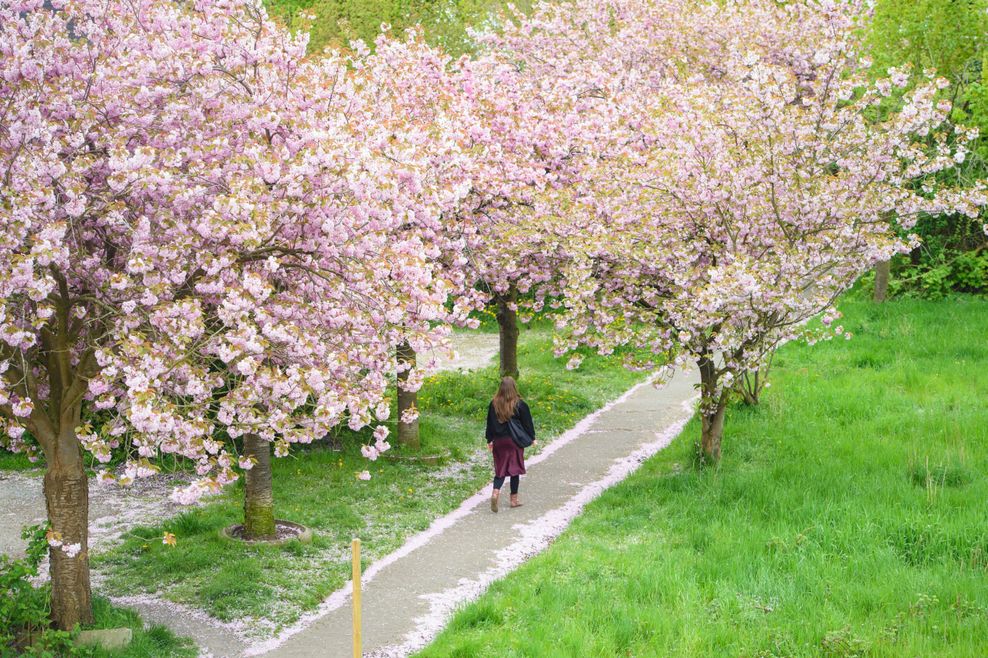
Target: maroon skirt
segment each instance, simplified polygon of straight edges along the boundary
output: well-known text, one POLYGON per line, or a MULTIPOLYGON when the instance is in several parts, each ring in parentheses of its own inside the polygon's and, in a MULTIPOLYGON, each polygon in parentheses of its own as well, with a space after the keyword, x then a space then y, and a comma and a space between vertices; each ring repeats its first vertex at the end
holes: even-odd
POLYGON ((524 459, 524 450, 518 447, 510 437, 499 437, 494 439, 492 448, 494 463, 494 476, 500 478, 526 474, 524 459))

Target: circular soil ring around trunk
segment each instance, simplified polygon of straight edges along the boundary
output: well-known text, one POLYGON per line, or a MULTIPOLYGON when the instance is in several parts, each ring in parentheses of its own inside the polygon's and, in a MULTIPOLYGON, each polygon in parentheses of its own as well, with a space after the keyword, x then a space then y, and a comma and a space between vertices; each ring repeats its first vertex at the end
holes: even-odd
POLYGON ((312 542, 312 530, 306 527, 286 520, 275 520, 276 536, 268 539, 245 539, 243 524, 237 524, 226 527, 220 533, 222 538, 252 544, 280 545, 295 540, 305 544, 312 542))

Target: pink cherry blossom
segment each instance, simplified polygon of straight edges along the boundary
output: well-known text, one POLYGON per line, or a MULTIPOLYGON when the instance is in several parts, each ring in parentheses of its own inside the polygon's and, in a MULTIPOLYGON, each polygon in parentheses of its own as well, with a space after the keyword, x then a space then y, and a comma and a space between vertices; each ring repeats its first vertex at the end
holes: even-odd
MULTIPOLYGON (((305 58, 307 36, 292 34, 269 20, 260 4, 205 0, 187 3, 78 1, 49 3, 14 1, 0 3, 0 169, 4 176, 0 209, 0 412, 11 426, 31 431, 50 463, 70 464, 82 474, 81 447, 104 461, 115 446, 129 455, 121 484, 155 472, 150 460, 164 452, 193 460, 199 479, 172 496, 186 504, 236 478, 235 463, 217 436, 252 433, 274 442, 276 455, 285 455, 290 445, 320 439, 341 422, 359 429, 371 423, 395 370, 393 347, 404 340, 428 347, 445 339, 446 300, 462 278, 435 260, 435 247, 423 233, 401 230, 414 220, 431 221, 460 198, 451 180, 429 180, 428 150, 412 148, 425 133, 381 122, 370 67, 333 53, 322 59, 305 58), (105 410, 112 418, 107 425, 75 433, 86 407, 105 410), (409 135, 408 150, 393 151, 391 134, 409 135)), ((62 587, 63 555, 53 555, 53 587, 62 587)), ((31 450, 10 431, 0 441, 11 449, 31 450)), ((60 619, 67 628, 81 619, 60 619)))
POLYGON ((561 300, 559 355, 584 344, 606 354, 627 344, 654 356, 638 366, 696 363, 701 371, 703 443, 709 457, 717 459, 725 405, 732 386, 746 370, 756 369, 778 344, 807 335, 804 322, 829 308, 834 299, 877 262, 916 246, 909 232, 919 215, 961 212, 974 216, 988 202, 984 182, 960 191, 939 183, 970 144, 971 133, 948 124, 949 104, 940 96, 941 82, 933 78, 902 92, 902 110, 878 120, 875 110, 892 89, 903 87, 908 76, 898 73, 874 83, 862 61, 866 3, 752 0, 691 7, 669 0, 606 2, 542 4, 493 42, 525 73, 547 86, 570 85, 584 102, 564 111, 588 136, 569 165, 578 168, 565 186, 547 189, 529 210, 525 232, 531 241, 549 242, 560 283, 551 282, 538 293, 561 300))

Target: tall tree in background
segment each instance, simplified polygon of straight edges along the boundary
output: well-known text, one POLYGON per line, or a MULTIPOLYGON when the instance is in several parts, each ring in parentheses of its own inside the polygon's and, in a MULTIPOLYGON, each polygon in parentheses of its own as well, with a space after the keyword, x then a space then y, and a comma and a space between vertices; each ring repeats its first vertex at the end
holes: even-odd
MULTIPOLYGON (((460 215, 468 194, 470 173, 474 159, 457 141, 451 109, 457 105, 450 79, 449 56, 424 42, 421 31, 413 30, 396 38, 389 30, 377 36, 373 51, 360 42, 354 43, 355 53, 350 62, 356 71, 361 97, 368 101, 361 111, 351 113, 350 120, 355 130, 378 136, 367 146, 378 150, 389 162, 398 163, 408 171, 415 192, 424 203, 415 212, 406 214, 396 231, 405 239, 413 239, 423 246, 421 254, 441 274, 453 303, 430 317, 438 334, 445 336, 453 326, 477 326, 468 313, 482 306, 483 300, 464 266, 463 239, 448 229, 450 219, 460 215)), ((431 364, 418 356, 428 345, 415 340, 411 338, 396 345, 397 433, 399 444, 416 450, 421 444, 418 420, 417 393, 431 364)), ((399 288, 416 282, 397 279, 392 284, 399 288)))
MULTIPOLYGON (((429 164, 422 180, 427 189, 455 190, 457 197, 436 202, 437 215, 415 218, 405 226, 431 245, 430 258, 445 271, 445 279, 454 283, 453 296, 458 302, 446 324, 464 324, 466 311, 490 299, 497 305, 501 335, 501 373, 517 376, 517 296, 551 275, 552 268, 545 240, 535 239, 521 227, 547 188, 567 186, 578 171, 579 142, 587 132, 573 121, 580 111, 571 88, 525 74, 516 63, 495 48, 481 50, 476 56, 453 61, 444 52, 428 45, 419 30, 400 38, 385 34, 376 41, 374 52, 359 64, 379 71, 366 79, 375 81, 378 113, 369 120, 391 126, 399 116, 402 121, 390 139, 394 159, 403 160, 402 152, 423 151, 429 164), (415 134, 408 134, 409 125, 416 125, 415 134)), ((402 394, 398 412, 403 413, 414 404, 414 395, 402 394)), ((411 364, 414 354, 404 347, 401 359, 411 364)), ((399 389, 412 388, 401 380, 399 389)), ((407 436, 414 437, 414 428, 409 427, 407 436)))

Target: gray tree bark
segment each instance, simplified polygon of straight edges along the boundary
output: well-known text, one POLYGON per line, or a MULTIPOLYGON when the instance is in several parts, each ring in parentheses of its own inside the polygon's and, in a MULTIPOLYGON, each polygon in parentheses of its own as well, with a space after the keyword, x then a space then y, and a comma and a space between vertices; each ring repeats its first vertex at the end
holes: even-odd
MULTIPOLYGON (((407 410, 417 407, 417 392, 405 391, 402 386, 409 376, 409 369, 398 373, 397 379, 398 424, 397 431, 398 441, 400 445, 417 450, 421 445, 420 440, 418 419, 408 423, 402 422, 403 413, 407 410)), ((416 353, 406 341, 398 347, 397 356, 399 363, 406 363, 414 367, 416 363, 416 353)))
POLYGON ((498 295, 496 299, 497 307, 496 315, 499 327, 499 354, 500 376, 504 377, 509 376, 517 380, 519 376, 518 357, 518 346, 519 330, 517 316, 517 312, 511 308, 517 301, 518 293, 515 287, 511 286, 505 295, 498 295))
POLYGON ((876 266, 876 271, 873 295, 873 301, 880 304, 886 300, 889 286, 890 276, 890 261, 880 261, 876 266))
POLYGON ((55 439, 54 450, 46 451, 47 467, 43 482, 46 507, 51 529, 62 540, 62 547, 51 546, 49 550, 52 591, 51 596, 51 617, 57 629, 70 630, 77 625, 90 624, 94 622, 90 579, 88 545, 88 479, 85 472, 81 449, 73 429, 63 429, 55 439), (79 544, 75 555, 71 555, 63 548, 79 544))
POLYGON ((701 377, 701 455, 705 463, 715 464, 720 461, 725 416, 728 397, 724 391, 717 392, 718 376, 716 365, 711 359, 702 358, 698 361, 701 377))

